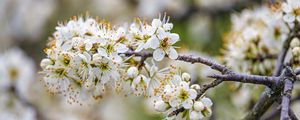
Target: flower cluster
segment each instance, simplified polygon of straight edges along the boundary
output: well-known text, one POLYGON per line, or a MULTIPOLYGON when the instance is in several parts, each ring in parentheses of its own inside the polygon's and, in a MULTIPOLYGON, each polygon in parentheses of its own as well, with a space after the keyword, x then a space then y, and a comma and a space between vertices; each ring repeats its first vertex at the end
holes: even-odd
POLYGON ((226 38, 225 50, 224 54, 225 58, 224 59, 228 66, 232 67, 234 70, 246 73, 259 74, 269 75, 274 67, 276 57, 279 53, 282 44, 288 37, 290 31, 289 28, 281 18, 278 12, 274 12, 269 8, 265 7, 261 7, 253 10, 245 10, 239 15, 232 15, 232 22, 233 26, 231 31, 226 38))
POLYGON ((178 68, 171 65, 160 70, 155 64, 156 61, 161 61, 166 55, 171 59, 176 59, 178 54, 173 45, 179 40, 179 35, 171 32, 174 24, 167 22, 170 20, 165 17, 162 19, 153 19, 152 23, 143 22, 138 18, 128 27, 122 26, 116 27, 105 21, 101 21, 90 18, 75 17, 65 24, 60 24, 56 29, 53 38, 51 38, 45 51, 47 58, 43 59, 40 64, 43 70, 45 85, 50 93, 65 95, 69 103, 77 103, 82 104, 88 99, 93 99, 97 100, 101 98, 110 91, 115 91, 116 93, 128 95, 144 96, 156 100, 153 104, 154 108, 159 112, 168 113, 182 107, 188 110, 193 111, 191 115, 196 116, 209 117, 210 111, 211 101, 207 98, 202 97, 197 103, 197 90, 190 85, 191 76, 187 73, 180 73, 178 68), (127 52, 142 52, 140 51, 153 51, 153 58, 151 64, 145 61, 139 57, 134 55, 128 56, 127 52), (199 101, 204 105, 194 108, 193 106, 200 104, 199 101), (208 99, 210 103, 207 103, 208 99))
POLYGON ((188 73, 184 73, 180 76, 178 75, 174 75, 169 84, 165 86, 162 94, 154 98, 154 107, 156 111, 168 113, 173 111, 181 107, 182 107, 186 110, 184 112, 177 116, 172 116, 168 119, 174 119, 174 118, 179 116, 183 118, 186 117, 193 120, 202 119, 205 117, 209 117, 211 114, 211 109, 212 103, 210 99, 205 97, 200 98, 200 100, 194 100, 197 96, 197 90, 199 90, 200 86, 196 84, 189 86, 190 82, 190 76, 188 73), (189 116, 185 116, 185 113, 189 112, 189 116))

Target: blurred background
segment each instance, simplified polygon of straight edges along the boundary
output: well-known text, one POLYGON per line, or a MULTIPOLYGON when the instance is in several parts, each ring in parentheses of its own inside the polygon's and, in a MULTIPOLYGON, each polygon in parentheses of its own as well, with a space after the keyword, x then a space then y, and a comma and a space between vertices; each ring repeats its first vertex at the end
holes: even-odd
MULTIPOLYGON (((43 50, 46 46, 48 37, 52 36, 58 23, 69 20, 73 16, 84 15, 88 14, 93 17, 97 17, 110 21, 115 25, 119 25, 125 22, 131 23, 134 17, 139 17, 150 21, 154 18, 157 18, 159 14, 163 14, 166 12, 174 26, 173 32, 178 33, 181 40, 177 46, 180 46, 179 52, 183 53, 190 51, 196 54, 206 55, 218 59, 222 52, 222 41, 223 37, 230 30, 231 20, 230 14, 238 13, 247 8, 252 8, 260 5, 267 1, 257 0, 0 0, 0 55, 6 54, 11 49, 17 49, 23 53, 27 58, 33 61, 32 70, 34 73, 32 83, 28 86, 32 89, 29 93, 26 104, 37 110, 33 116, 36 117, 28 117, 28 119, 39 119, 54 120, 58 119, 83 120, 97 119, 110 120, 119 120, 128 119, 132 120, 147 119, 162 119, 162 115, 152 114, 147 105, 148 103, 140 98, 134 97, 129 97, 125 99, 113 96, 103 99, 100 103, 100 105, 88 110, 77 107, 65 105, 67 103, 59 102, 60 98, 54 95, 48 95, 43 86, 40 75, 38 73, 40 69, 39 63, 45 56, 43 50)), ((232 90, 230 84, 223 84, 207 94, 214 101, 213 115, 211 119, 220 119, 225 120, 240 119, 245 113, 241 108, 234 103, 243 104, 244 99, 250 99, 251 94, 247 91, 238 92, 232 98, 232 90)), ((190 70, 195 76, 205 74, 205 71, 201 65, 200 68, 190 68, 190 70)), ((250 103, 249 108, 259 96, 255 96, 250 103)), ((201 77, 198 81, 205 82, 201 77)), ((0 81, 5 78, 0 77, 0 81)), ((4 100, 0 99, 1 104, 4 100)), ((0 107, 1 110, 6 107, 0 107)))

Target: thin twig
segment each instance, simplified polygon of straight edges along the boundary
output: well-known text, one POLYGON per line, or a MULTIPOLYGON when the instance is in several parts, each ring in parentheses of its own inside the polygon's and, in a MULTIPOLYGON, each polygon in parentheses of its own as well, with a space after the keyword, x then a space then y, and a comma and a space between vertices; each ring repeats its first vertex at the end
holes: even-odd
POLYGON ((224 81, 220 79, 217 79, 212 82, 211 83, 202 85, 201 89, 199 90, 197 95, 196 100, 200 98, 208 89, 213 88, 218 85, 222 83, 224 81))

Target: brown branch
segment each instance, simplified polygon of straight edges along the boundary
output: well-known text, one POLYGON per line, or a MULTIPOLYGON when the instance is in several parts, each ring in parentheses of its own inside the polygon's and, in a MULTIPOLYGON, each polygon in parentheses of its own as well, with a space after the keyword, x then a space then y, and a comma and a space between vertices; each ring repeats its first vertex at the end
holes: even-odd
MULTIPOLYGON (((216 70, 224 74, 224 73, 228 73, 232 71, 231 70, 225 66, 217 63, 213 61, 203 57, 196 57, 189 55, 179 55, 177 59, 176 60, 188 62, 193 63, 200 63, 208 66, 215 70, 216 70)), ((132 56, 132 55, 144 57, 152 57, 153 55, 152 53, 148 52, 139 52, 129 51, 125 53, 121 53, 124 54, 127 56, 132 56)))
POLYGON ((217 79, 212 82, 207 84, 202 85, 201 89, 198 91, 197 90, 198 93, 196 99, 196 100, 200 98, 208 89, 213 88, 218 85, 222 83, 224 81, 220 79, 217 79))
POLYGON ((293 82, 294 80, 290 78, 286 78, 288 79, 285 79, 284 89, 283 93, 281 107, 282 105, 281 111, 281 115, 280 120, 289 120, 290 118, 289 116, 290 102, 293 86, 293 82))
POLYGON ((281 77, 272 77, 266 76, 250 75, 234 73, 230 73, 232 74, 220 75, 212 75, 208 77, 220 79, 224 81, 233 81, 237 82, 248 83, 264 85, 270 87, 270 88, 276 84, 278 80, 279 82, 281 77))
MULTIPOLYGON (((205 58, 199 57, 189 56, 183 55, 179 55, 177 59, 175 60, 178 60, 193 63, 200 63, 208 66, 212 69, 216 70, 222 73, 224 75, 216 75, 208 76, 212 78, 216 78, 218 79, 209 84, 205 85, 203 85, 202 89, 198 91, 197 99, 199 99, 207 90, 220 84, 221 82, 226 81, 232 81, 246 83, 259 84, 267 86, 270 88, 276 87, 281 83, 282 77, 258 76, 260 75, 249 75, 236 73, 232 71, 228 68, 227 67, 220 64, 216 63, 211 60, 205 58)), ((255 111, 252 115, 251 112, 247 115, 246 119, 253 118, 259 118, 265 111, 267 109, 270 107, 280 94, 281 89, 280 89, 276 92, 268 93, 263 94, 261 100, 265 100, 263 101, 259 101, 257 105, 255 105, 253 110, 255 111)), ((280 73, 281 69, 283 65, 284 64, 280 62, 283 62, 287 51, 284 50, 282 54, 278 57, 278 61, 282 64, 277 64, 275 70, 273 74, 275 76, 280 73)), ((154 54, 150 53, 144 53, 136 52, 130 51, 132 52, 128 52, 124 53, 125 55, 130 56, 134 55, 137 56, 141 56, 143 61, 148 57, 150 57, 154 54)), ((184 108, 180 108, 176 110, 169 114, 169 116, 176 115, 185 110, 184 108)))
MULTIPOLYGON (((282 90, 282 87, 280 87, 277 91, 273 91, 268 88, 265 89, 265 90, 260 97, 260 98, 258 101, 244 119, 247 120, 259 119, 266 111, 276 100, 281 94, 280 90, 282 90)), ((292 31, 288 38, 284 41, 282 49, 277 59, 275 69, 272 75, 276 77, 280 75, 283 68, 284 60, 285 62, 286 55, 290 46, 290 43, 291 41, 295 36, 298 29, 292 31)))

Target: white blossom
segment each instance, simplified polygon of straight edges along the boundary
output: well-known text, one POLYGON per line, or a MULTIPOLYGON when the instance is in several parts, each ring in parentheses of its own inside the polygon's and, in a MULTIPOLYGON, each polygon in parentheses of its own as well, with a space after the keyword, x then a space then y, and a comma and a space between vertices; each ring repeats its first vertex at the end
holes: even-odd
POLYGON ((282 4, 282 9, 284 13, 284 14, 283 18, 285 22, 290 23, 294 22, 296 19, 299 23, 300 21, 300 2, 297 0, 286 0, 288 1, 282 4))

